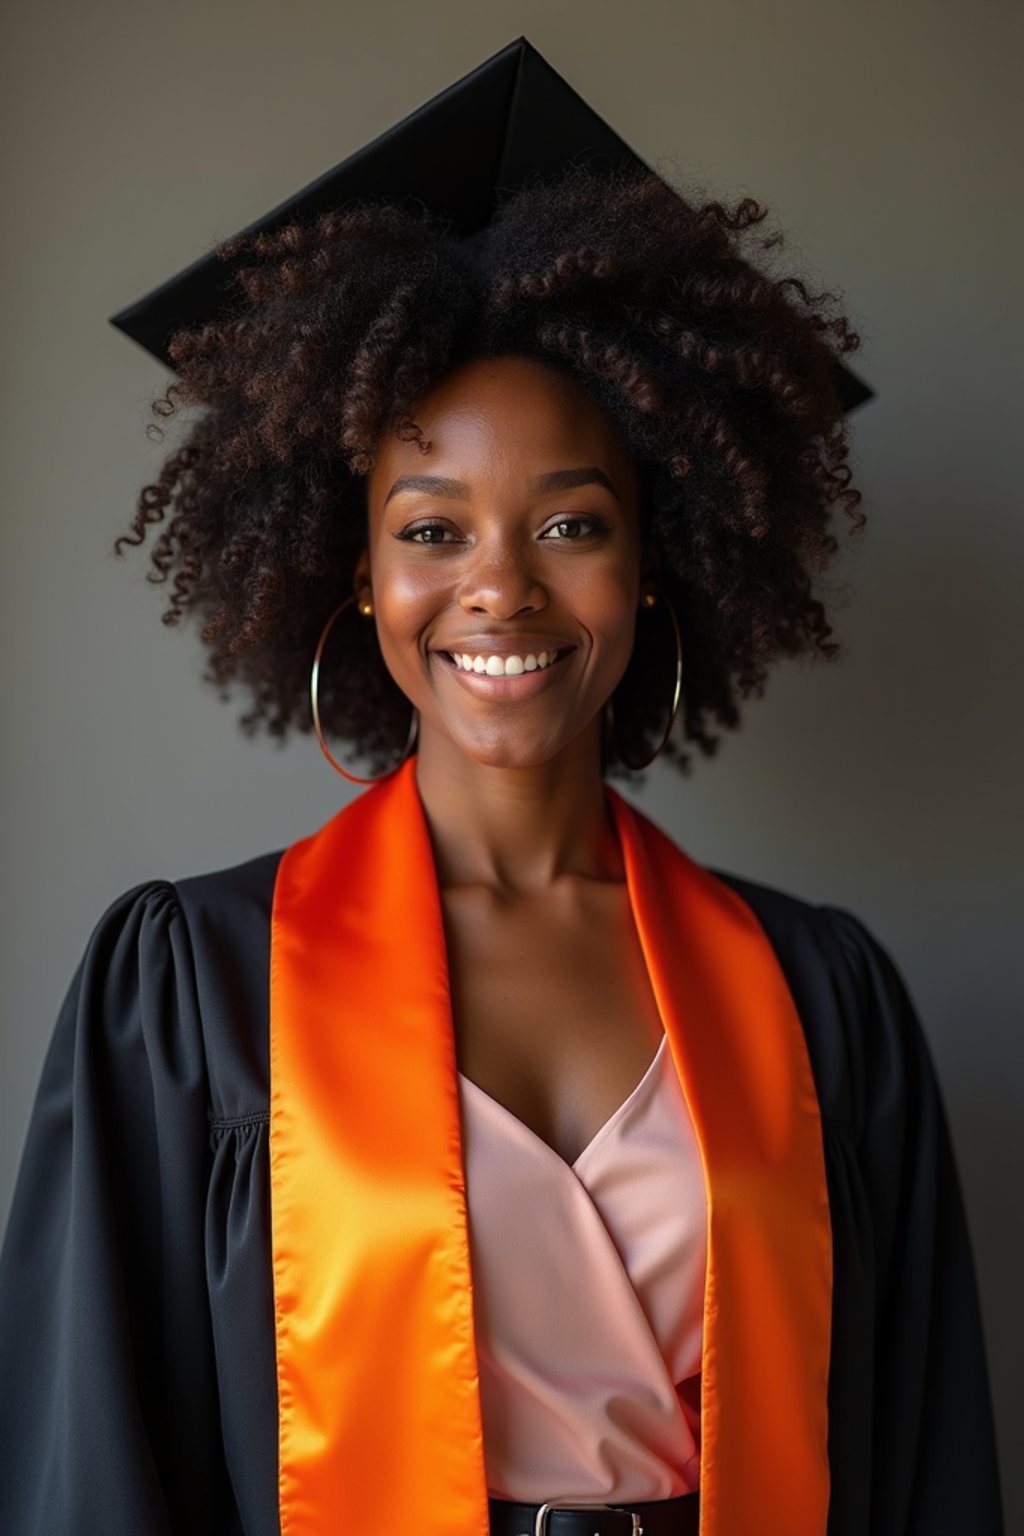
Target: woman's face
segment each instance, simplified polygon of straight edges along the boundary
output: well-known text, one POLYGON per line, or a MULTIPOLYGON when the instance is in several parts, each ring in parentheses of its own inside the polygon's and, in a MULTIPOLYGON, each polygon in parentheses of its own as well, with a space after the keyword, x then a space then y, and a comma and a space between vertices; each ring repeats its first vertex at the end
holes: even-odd
POLYGON ((599 750, 601 709, 625 670, 633 645, 641 562, 637 475, 630 457, 604 413, 564 376, 529 359, 501 357, 470 361, 453 372, 420 401, 413 415, 431 451, 386 432, 368 482, 368 546, 356 566, 355 590, 373 601, 378 638, 390 675, 420 713, 420 751, 435 731, 471 759, 491 765, 524 767, 544 763, 576 744, 599 750))

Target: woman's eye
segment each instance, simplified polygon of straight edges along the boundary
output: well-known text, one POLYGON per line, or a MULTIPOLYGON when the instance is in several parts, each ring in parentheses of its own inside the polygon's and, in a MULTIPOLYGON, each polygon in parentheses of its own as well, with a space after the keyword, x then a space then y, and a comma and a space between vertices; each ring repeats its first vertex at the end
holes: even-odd
POLYGON ((443 543, 445 534, 451 532, 444 524, 436 523, 425 523, 403 531, 397 536, 403 540, 431 546, 443 543))
POLYGON ((548 528, 542 537, 547 538, 553 534, 559 542, 564 539, 573 540, 602 530, 604 525, 599 518, 587 515, 562 518, 548 528))
MULTIPOLYGON (((546 529, 540 537, 557 541, 572 541, 594 535, 604 530, 605 525, 600 518, 590 515, 576 515, 560 519, 546 529)), ((459 541, 459 535, 446 524, 437 522, 415 524, 396 535, 400 540, 416 543, 425 547, 433 547, 459 541)))

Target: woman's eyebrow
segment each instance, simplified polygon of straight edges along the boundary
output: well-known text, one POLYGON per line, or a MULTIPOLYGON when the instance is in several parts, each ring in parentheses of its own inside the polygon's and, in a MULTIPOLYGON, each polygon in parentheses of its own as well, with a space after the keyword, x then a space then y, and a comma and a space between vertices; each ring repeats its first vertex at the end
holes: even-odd
POLYGON ((406 491, 419 491, 450 499, 468 499, 471 490, 464 482, 432 475, 409 475, 401 477, 394 482, 387 494, 384 504, 386 506, 394 496, 406 491))
MULTIPOLYGON (((605 472, 594 466, 551 471, 528 482, 531 493, 566 491, 589 484, 601 485, 619 499, 613 483, 605 472)), ((434 475, 409 475, 398 478, 388 491, 384 504, 386 506, 394 496, 407 491, 418 491, 449 499, 469 499, 471 489, 465 482, 434 475)))
POLYGON ((619 499, 614 485, 606 473, 594 466, 554 471, 538 477, 530 482, 529 489, 533 492, 565 491, 590 484, 598 484, 610 491, 615 498, 619 499))

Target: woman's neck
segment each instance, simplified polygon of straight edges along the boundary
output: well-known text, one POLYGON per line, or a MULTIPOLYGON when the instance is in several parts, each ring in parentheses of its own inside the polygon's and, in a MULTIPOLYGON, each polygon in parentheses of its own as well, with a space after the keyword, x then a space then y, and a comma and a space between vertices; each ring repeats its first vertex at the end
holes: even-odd
POLYGON ((544 892, 566 876, 618 882, 624 878, 621 853, 607 801, 596 736, 574 743, 571 749, 546 763, 528 767, 495 767, 474 761, 439 733, 429 732, 421 739, 416 762, 417 785, 431 836, 441 888, 480 883, 507 894, 522 896, 544 892))

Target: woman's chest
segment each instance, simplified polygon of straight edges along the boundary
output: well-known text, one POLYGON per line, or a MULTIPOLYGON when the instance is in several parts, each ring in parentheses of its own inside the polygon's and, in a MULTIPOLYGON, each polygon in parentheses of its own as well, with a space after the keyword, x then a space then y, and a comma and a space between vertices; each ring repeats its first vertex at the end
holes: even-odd
POLYGON ((663 1029, 624 887, 604 886, 508 904, 477 892, 445 892, 443 903, 457 1063, 462 1073, 516 1116, 570 1164, 640 1081, 655 1055, 663 1029))

